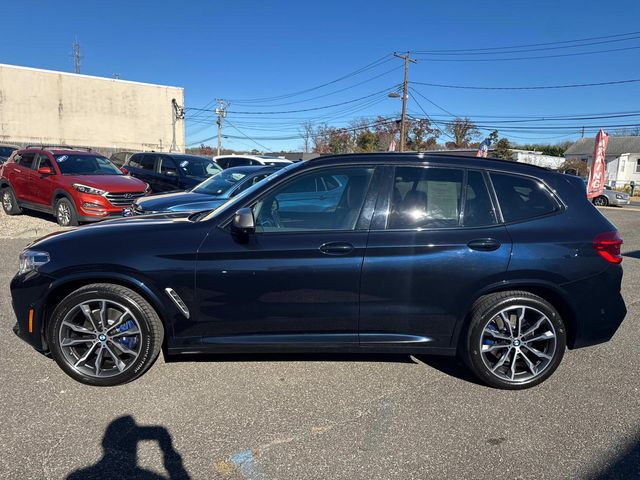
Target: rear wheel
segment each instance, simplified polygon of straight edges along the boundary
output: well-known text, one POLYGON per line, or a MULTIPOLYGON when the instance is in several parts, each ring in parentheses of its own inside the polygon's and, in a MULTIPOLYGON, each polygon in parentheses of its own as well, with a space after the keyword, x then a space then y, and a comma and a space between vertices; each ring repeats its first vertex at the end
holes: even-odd
POLYGON ((78 216, 75 207, 71 201, 64 197, 59 199, 58 199, 55 205, 55 214, 57 221, 59 225, 64 227, 71 226, 78 226, 78 216))
POLYGON ((162 324, 156 312, 146 300, 135 292, 123 286, 110 284, 93 284, 76 290, 60 302, 54 311, 47 329, 47 336, 53 358, 65 373, 81 383, 97 386, 110 386, 123 384, 138 378, 153 364, 159 354, 163 340, 164 332, 162 324))
POLYGON ((602 195, 593 199, 593 203, 597 206, 607 206, 609 203, 608 199, 606 196, 602 195))
POLYGON ((566 343, 566 334, 564 325, 560 316, 553 306, 543 299, 528 292, 510 291, 488 295, 477 302, 474 306, 463 349, 464 359, 473 372, 484 382, 494 387, 506 389, 523 389, 539 384, 551 376, 560 363, 564 354, 566 343))
POLYGON ((19 207, 15 193, 11 187, 7 187, 2 190, 2 203, 3 209, 7 215, 16 215, 22 212, 20 205, 19 207))

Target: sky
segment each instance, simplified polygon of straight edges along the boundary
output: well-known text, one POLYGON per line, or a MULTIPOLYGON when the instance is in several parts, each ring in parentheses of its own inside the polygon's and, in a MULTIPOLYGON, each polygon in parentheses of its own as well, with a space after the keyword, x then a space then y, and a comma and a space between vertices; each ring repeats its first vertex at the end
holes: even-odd
MULTIPOLYGON (((187 145, 215 144, 215 98, 230 100, 223 130, 223 146, 236 149, 297 150, 302 146, 299 130, 304 120, 344 127, 357 117, 399 117, 401 99, 387 97, 403 81, 403 61, 390 55, 395 51, 410 51, 419 62, 410 65, 409 82, 467 86, 514 87, 578 84, 640 79, 640 0, 606 2, 565 0, 561 1, 463 1, 437 2, 412 0, 324 1, 128 1, 112 0, 106 2, 3 0, 2 40, 0 44, 0 63, 73 72, 72 44, 77 37, 82 53, 81 72, 85 74, 185 87, 187 145), (565 41, 546 46, 519 47, 511 54, 499 49, 468 52, 433 52, 437 50, 487 49, 565 41), (555 57, 551 56, 613 49, 617 51, 555 57), (595 37, 607 37, 578 43, 569 41, 595 37), (517 60, 499 60, 499 58, 540 57, 517 60)), ((417 118, 427 115, 442 128, 456 116, 469 116, 487 132, 495 127, 514 143, 554 143, 579 137, 582 123, 588 135, 600 126, 640 124, 640 82, 613 85, 558 89, 520 90, 489 90, 457 89, 411 83, 408 114, 417 118), (623 113, 628 116, 614 118, 556 120, 541 117, 623 113)))

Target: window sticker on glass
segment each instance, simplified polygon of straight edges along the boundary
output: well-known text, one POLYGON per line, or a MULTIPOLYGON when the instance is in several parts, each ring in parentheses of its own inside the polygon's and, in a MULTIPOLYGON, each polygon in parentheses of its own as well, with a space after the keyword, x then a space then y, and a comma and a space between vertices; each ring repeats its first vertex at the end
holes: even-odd
POLYGON ((238 181, 245 177, 247 175, 243 173, 233 173, 231 176, 233 180, 238 181))
POLYGON ((427 191, 427 218, 454 219, 458 218, 458 200, 459 196, 458 191, 458 183, 437 181, 429 181, 427 191))
POLYGON ((59 163, 61 163, 65 161, 69 158, 67 155, 63 155, 61 156, 56 158, 56 161, 59 163))
POLYGON ((179 164, 181 168, 184 168, 190 163, 186 160, 183 161, 179 163, 181 164, 179 164))

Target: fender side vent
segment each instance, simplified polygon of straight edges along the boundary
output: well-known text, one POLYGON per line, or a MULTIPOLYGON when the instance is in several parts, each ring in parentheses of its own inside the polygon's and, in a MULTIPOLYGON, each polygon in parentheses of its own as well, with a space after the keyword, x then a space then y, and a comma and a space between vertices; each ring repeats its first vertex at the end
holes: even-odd
POLYGON ((166 287, 165 291, 174 303, 187 319, 191 317, 188 309, 186 305, 179 295, 172 288, 166 287))

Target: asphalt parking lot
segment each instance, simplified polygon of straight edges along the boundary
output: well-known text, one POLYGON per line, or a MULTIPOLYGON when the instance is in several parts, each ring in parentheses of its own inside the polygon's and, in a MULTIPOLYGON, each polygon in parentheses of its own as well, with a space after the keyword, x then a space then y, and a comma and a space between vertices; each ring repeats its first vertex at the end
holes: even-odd
MULTIPOLYGON (((0 238, 0 479, 119 478, 267 479, 389 479, 430 478, 583 479, 640 478, 640 209, 602 209, 619 228, 624 239, 625 269, 623 292, 630 313, 611 343, 569 352, 553 378, 533 389, 519 392, 499 391, 477 384, 461 365, 450 359, 400 356, 245 356, 197 358, 167 361, 162 356, 152 369, 138 381, 118 388, 100 389, 77 384, 61 372, 52 361, 34 352, 10 332, 14 321, 7 285, 17 268, 17 255, 31 238, 0 238)), ((55 223, 41 228, 55 230, 55 223)))

